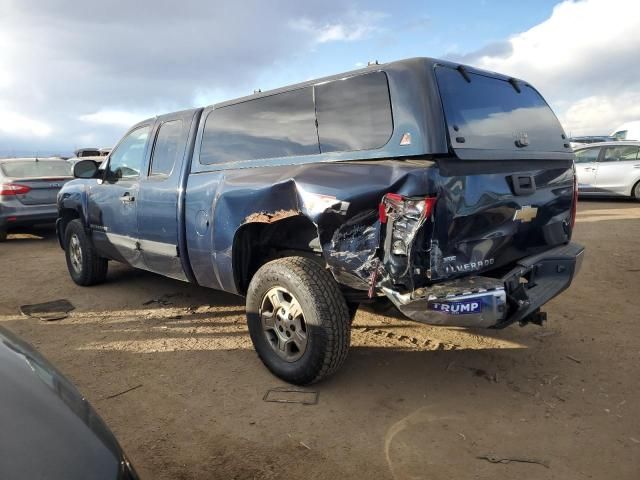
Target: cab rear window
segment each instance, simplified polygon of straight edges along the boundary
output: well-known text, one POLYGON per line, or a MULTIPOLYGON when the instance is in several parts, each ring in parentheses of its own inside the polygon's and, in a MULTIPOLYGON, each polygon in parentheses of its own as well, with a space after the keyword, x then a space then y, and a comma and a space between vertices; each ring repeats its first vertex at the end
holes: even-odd
POLYGON ((539 152, 568 152, 568 144, 565 148, 566 140, 562 138, 563 131, 555 115, 545 101, 535 89, 521 82, 513 84, 506 80, 465 71, 464 74, 453 68, 438 65, 435 70, 452 147, 455 148, 535 151, 539 152))

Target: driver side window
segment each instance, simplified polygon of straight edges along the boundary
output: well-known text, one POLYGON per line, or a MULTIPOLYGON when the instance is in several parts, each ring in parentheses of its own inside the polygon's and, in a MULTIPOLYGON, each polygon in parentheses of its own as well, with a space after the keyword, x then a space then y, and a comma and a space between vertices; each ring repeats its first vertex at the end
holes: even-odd
POLYGON ((131 132, 125 137, 110 155, 107 170, 107 179, 111 181, 117 181, 121 179, 134 179, 139 177, 144 161, 144 155, 145 147, 150 130, 150 126, 143 126, 131 132))

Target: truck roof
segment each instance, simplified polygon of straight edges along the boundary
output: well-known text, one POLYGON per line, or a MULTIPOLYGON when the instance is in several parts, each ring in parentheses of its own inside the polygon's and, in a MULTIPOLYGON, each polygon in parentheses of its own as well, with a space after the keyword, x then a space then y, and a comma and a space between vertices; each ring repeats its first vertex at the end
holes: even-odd
MULTIPOLYGON (((426 57, 416 57, 383 64, 371 64, 367 67, 318 78, 216 103, 205 107, 202 118, 207 119, 211 112, 221 108, 292 91, 307 88, 375 72, 383 72, 387 78, 392 116, 392 133, 386 144, 378 148, 336 150, 322 156, 323 161, 335 161, 425 155, 449 155, 449 134, 444 114, 444 106, 434 70, 436 66, 448 67, 447 70, 457 70, 466 81, 470 82, 469 75, 474 74, 512 83, 514 90, 520 93, 520 86, 530 86, 528 82, 501 74, 453 62, 426 57), (409 143, 402 143, 402 138, 405 134, 409 139, 409 143)), ((567 142, 566 150, 556 146, 548 151, 530 149, 518 151, 515 147, 506 148, 496 149, 475 146, 470 140, 465 146, 455 145, 454 149, 460 158, 523 159, 533 156, 551 159, 573 155, 567 142)), ((314 156, 288 155, 290 162, 293 157, 300 157, 296 161, 314 161, 314 156)), ((257 162, 273 163, 272 157, 265 157, 257 162)), ((558 138, 566 139, 558 122, 558 138)), ((166 115, 194 112, 201 109, 191 109, 166 115)), ((148 119, 137 124, 134 128, 154 120, 148 119)), ((556 123, 557 119, 549 110, 556 123)), ((546 103, 540 99, 547 109, 546 103)))
MULTIPOLYGON (((470 72, 488 75, 506 80, 513 79, 523 83, 528 83, 520 79, 508 76, 495 72, 480 69, 467 65, 454 62, 427 57, 415 57, 386 63, 375 63, 362 68, 343 72, 328 76, 321 77, 268 90, 256 92, 252 94, 227 100, 209 105, 206 107, 218 108, 239 103, 250 100, 310 86, 354 76, 374 71, 397 72, 409 70, 432 68, 437 65, 442 65, 449 66, 453 68, 462 68, 470 72)), ((135 125, 147 123, 155 118, 162 116, 162 114, 157 116, 148 118, 135 125)), ((183 112, 198 110, 197 109, 185 109, 183 112)))

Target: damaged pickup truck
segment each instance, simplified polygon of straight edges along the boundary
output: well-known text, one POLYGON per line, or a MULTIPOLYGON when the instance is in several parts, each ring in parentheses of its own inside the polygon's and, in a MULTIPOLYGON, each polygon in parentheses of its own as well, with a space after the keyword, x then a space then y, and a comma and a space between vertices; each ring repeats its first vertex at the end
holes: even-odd
POLYGON ((393 307, 410 319, 434 325, 499 328, 512 324, 541 323, 545 317, 539 308, 568 287, 580 267, 584 247, 571 242, 577 202, 572 150, 557 119, 540 94, 525 81, 444 61, 420 58, 380 65, 265 92, 203 108, 162 115, 134 125, 100 166, 88 159, 75 164, 75 180, 65 185, 58 195, 58 235, 72 279, 79 285, 95 285, 105 279, 109 259, 192 283, 245 296, 249 332, 259 357, 274 374, 295 385, 313 383, 336 371, 345 360, 350 341, 350 324, 359 304, 370 303, 376 308, 393 307))

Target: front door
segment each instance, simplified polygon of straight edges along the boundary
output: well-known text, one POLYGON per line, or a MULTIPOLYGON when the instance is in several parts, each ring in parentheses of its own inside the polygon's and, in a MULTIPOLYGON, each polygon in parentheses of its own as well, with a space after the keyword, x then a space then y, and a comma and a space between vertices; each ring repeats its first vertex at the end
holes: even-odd
POLYGON ((583 194, 595 193, 596 189, 596 173, 598 164, 597 162, 601 147, 595 147, 593 148, 588 148, 577 151, 575 163, 576 167, 576 174, 578 182, 579 192, 583 194))
POLYGON ((636 167, 640 167, 640 160, 638 160, 639 147, 631 145, 622 145, 605 147, 603 154, 599 159, 596 178, 596 187, 599 192, 609 194, 629 195, 630 189, 630 181, 636 171, 636 167))
POLYGON ((89 194, 89 221, 94 243, 101 255, 138 267, 142 266, 138 237, 137 208, 140 174, 143 168, 151 125, 144 125, 136 128, 127 134, 110 154, 105 166, 103 178, 91 187, 89 194))

